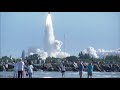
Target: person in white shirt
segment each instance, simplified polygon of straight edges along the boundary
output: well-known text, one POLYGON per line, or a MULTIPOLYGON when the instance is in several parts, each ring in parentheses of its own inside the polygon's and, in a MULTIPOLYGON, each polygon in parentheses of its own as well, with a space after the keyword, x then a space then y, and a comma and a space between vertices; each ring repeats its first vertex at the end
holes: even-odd
POLYGON ((6 71, 5 64, 1 65, 3 66, 3 72, 5 72, 6 71))
POLYGON ((16 62, 14 60, 13 64, 14 68, 13 70, 13 74, 14 78, 17 78, 18 71, 18 67, 16 62))
POLYGON ((18 78, 23 78, 23 74, 25 65, 23 61, 22 62, 22 58, 17 64, 18 68, 18 78))
POLYGON ((32 66, 31 62, 29 62, 28 69, 28 74, 29 78, 32 78, 33 72, 33 64, 32 66))

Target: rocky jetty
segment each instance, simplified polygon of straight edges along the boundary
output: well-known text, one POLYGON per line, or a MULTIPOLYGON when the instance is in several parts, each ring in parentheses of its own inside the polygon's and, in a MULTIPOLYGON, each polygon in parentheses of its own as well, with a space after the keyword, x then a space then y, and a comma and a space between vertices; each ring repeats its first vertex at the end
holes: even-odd
MULTIPOLYGON (((102 72, 120 72, 120 65, 118 64, 107 64, 95 63, 93 64, 94 68, 93 71, 102 72)), ((50 63, 49 65, 45 64, 39 65, 41 64, 33 64, 34 69, 32 70, 37 71, 41 70, 46 71, 60 71, 60 65, 56 63, 50 63)), ((78 71, 78 67, 75 66, 73 62, 72 64, 65 64, 66 68, 66 71, 72 71, 77 72, 78 71)), ((14 67, 12 64, 8 64, 8 68, 6 68, 6 71, 12 71, 14 67)), ((83 63, 84 67, 84 71, 87 71, 87 64, 83 63)), ((3 71, 3 65, 0 64, 0 71, 3 71)))

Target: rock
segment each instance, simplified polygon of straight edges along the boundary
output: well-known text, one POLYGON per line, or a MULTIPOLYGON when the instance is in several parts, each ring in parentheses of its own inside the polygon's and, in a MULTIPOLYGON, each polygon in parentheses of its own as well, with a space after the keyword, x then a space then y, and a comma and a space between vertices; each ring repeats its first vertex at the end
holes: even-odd
POLYGON ((0 67, 0 71, 3 71, 3 68, 1 64, 0 67))
POLYGON ((96 64, 94 64, 93 68, 94 66, 93 71, 101 71, 100 67, 96 64))
POLYGON ((72 71, 77 72, 78 72, 78 68, 72 68, 72 71))
POLYGON ((66 67, 66 71, 72 71, 73 69, 73 67, 66 67))
POLYGON ((111 72, 110 66, 106 64, 102 65, 101 66, 102 71, 109 72, 111 72))
POLYGON ((53 71, 55 69, 51 67, 50 68, 49 66, 48 71, 53 71))
POLYGON ((11 64, 8 64, 8 69, 13 69, 15 67, 11 64))

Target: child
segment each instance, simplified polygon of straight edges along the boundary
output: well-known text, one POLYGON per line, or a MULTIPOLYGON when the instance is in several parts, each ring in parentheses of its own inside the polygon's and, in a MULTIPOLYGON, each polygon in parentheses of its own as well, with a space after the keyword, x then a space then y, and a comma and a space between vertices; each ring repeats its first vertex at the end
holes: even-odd
POLYGON ((18 71, 18 67, 16 62, 14 60, 13 64, 14 68, 13 72, 14 76, 14 78, 17 78, 18 71))
POLYGON ((29 78, 32 78, 33 70, 33 64, 32 66, 31 62, 29 62, 28 69, 28 74, 29 78))

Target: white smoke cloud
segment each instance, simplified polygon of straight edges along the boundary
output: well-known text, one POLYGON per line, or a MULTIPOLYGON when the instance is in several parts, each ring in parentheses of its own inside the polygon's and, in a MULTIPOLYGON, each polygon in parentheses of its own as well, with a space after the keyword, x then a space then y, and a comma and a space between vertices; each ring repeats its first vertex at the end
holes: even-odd
POLYGON ((28 50, 28 55, 38 54, 43 60, 47 58, 48 57, 48 53, 43 51, 44 50, 40 50, 39 48, 30 47, 28 50))
POLYGON ((65 52, 61 52, 61 47, 63 43, 64 42, 58 41, 60 40, 55 40, 54 32, 52 24, 52 19, 50 14, 49 13, 46 19, 46 25, 45 32, 44 43, 44 47, 45 45, 44 49, 48 54, 48 56, 62 58, 69 56, 71 55, 65 52))
POLYGON ((88 48, 83 51, 83 54, 89 54, 91 57, 95 58, 99 58, 99 55, 98 57, 96 50, 92 47, 90 47, 88 48))
POLYGON ((45 59, 49 56, 58 58, 62 58, 70 56, 71 55, 65 52, 63 52, 62 53, 61 48, 62 44, 64 43, 58 40, 55 40, 54 32, 52 24, 52 19, 50 14, 49 13, 46 19, 46 25, 44 39, 44 51, 39 49, 31 48, 28 49, 28 51, 29 55, 35 53, 41 56, 42 59, 45 59))
POLYGON ((58 52, 60 53, 56 54, 56 57, 62 58, 70 56, 71 55, 65 52, 58 52))
POLYGON ((89 53, 91 57, 96 58, 103 58, 107 56, 107 55, 111 55, 115 56, 116 55, 120 56, 120 48, 115 50, 108 50, 100 49, 96 50, 92 47, 89 47, 83 51, 83 54, 86 54, 84 53, 88 54, 89 53))
POLYGON ((36 54, 40 55, 40 56, 42 59, 46 59, 48 57, 48 53, 43 51, 39 49, 37 49, 36 52, 36 54))

